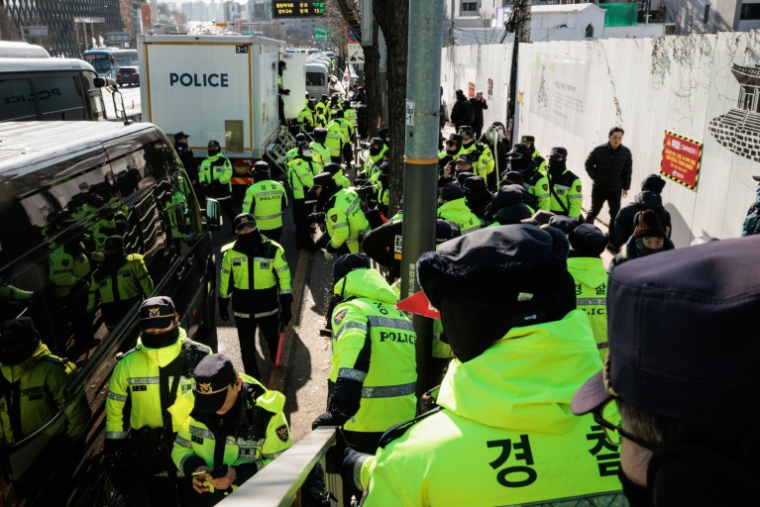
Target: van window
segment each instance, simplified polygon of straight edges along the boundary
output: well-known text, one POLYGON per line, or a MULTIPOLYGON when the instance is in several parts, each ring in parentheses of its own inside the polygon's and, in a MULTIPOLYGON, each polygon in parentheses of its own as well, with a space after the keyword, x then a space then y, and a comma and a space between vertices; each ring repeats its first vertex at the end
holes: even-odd
POLYGON ((36 119, 37 115, 32 84, 30 79, 23 79, 14 78, 10 79, 0 79, 0 121, 36 119))
POLYGON ((314 72, 306 72, 306 86, 325 86, 325 77, 324 73, 314 72))
POLYGON ((81 83, 78 76, 71 74, 35 78, 35 85, 43 121, 70 120, 86 120, 84 107, 85 103, 81 83))

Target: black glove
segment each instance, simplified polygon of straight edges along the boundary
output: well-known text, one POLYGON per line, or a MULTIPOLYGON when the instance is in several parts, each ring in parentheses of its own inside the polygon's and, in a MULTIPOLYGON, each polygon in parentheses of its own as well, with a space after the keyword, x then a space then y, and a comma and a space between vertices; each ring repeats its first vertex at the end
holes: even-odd
POLYGON ((338 378, 333 389, 329 404, 329 410, 334 413, 345 414, 348 419, 359 411, 362 393, 363 383, 357 380, 353 380, 346 378, 338 378))
POLYGON ((219 309, 219 313, 220 317, 223 321, 227 321, 230 319, 229 308, 229 300, 226 298, 218 298, 219 309))
POLYGON ((290 94, 290 90, 288 89, 283 89, 282 91, 282 95, 285 96, 289 96, 290 94))
POLYGON ((71 288, 70 295, 72 296, 76 296, 88 291, 89 291, 90 287, 90 283, 85 280, 80 278, 76 280, 76 281, 71 288))
POLYGON ((341 426, 348 421, 348 417, 338 413, 330 412, 324 412, 315 419, 312 424, 312 430, 325 426, 341 426))
POLYGON ((285 326, 287 326, 292 318, 292 305, 293 299, 291 294, 284 294, 280 296, 280 312, 279 321, 285 326))
POLYGON ((325 221, 325 213, 323 212, 318 212, 316 213, 312 213, 308 215, 307 220, 308 224, 312 224, 325 221))
POLYGON ((121 460, 125 441, 124 439, 105 439, 103 447, 103 453, 108 461, 110 466, 114 466, 118 462, 121 460))

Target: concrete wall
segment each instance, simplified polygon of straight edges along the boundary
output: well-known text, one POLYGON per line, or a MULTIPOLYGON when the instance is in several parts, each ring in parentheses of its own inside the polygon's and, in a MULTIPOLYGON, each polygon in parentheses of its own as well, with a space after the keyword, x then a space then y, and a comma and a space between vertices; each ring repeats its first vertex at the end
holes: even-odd
POLYGON ((624 143, 633 151, 634 169, 632 189, 634 194, 645 175, 659 171, 663 149, 664 131, 668 130, 703 143, 703 153, 696 191, 669 180, 662 195, 673 218, 673 238, 678 246, 688 245, 694 237, 709 235, 722 238, 739 236, 747 208, 754 200, 754 182, 750 176, 760 172, 760 114, 743 112, 737 108, 740 86, 731 71, 733 64, 748 66, 760 64, 760 34, 752 32, 645 39, 612 39, 600 41, 522 44, 520 48, 518 90, 524 98, 518 106, 518 134, 535 134, 537 146, 543 154, 553 146, 565 146, 569 151, 569 167, 582 178, 584 186, 584 208, 589 208, 591 185, 582 164, 592 147, 606 142, 608 128, 619 124, 626 132, 624 143))

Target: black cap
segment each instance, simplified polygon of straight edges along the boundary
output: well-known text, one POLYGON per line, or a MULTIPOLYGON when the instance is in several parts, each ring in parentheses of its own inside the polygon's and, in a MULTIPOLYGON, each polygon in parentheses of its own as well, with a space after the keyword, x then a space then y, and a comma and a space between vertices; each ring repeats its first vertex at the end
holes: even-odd
POLYGON ((522 172, 518 171, 507 171, 504 177, 505 181, 510 183, 515 184, 522 186, 524 182, 524 177, 522 172))
POLYGON ((448 183, 439 189, 439 194, 443 200, 450 201, 464 197, 464 192, 460 186, 456 184, 452 183, 448 183))
POLYGON ((386 128, 379 129, 377 133, 379 138, 385 139, 385 138, 390 136, 390 129, 386 127, 386 128))
POLYGON ((641 183, 641 191, 649 191, 658 194, 660 194, 664 188, 666 182, 664 178, 657 174, 650 174, 643 179, 641 183))
POLYGON ((471 172, 467 171, 463 171, 461 172, 457 172, 457 183, 461 186, 463 185, 466 179, 475 176, 475 174, 471 172))
POLYGON ((501 208, 494 214, 493 218, 501 225, 509 225, 522 223, 522 221, 531 217, 531 212, 527 205, 522 202, 516 202, 518 203, 509 204, 501 208))
POLYGON ((186 134, 182 131, 179 132, 174 135, 174 137, 175 141, 184 138, 189 138, 190 136, 186 134))
POLYGON ((384 140, 378 137, 376 137, 371 139, 370 144, 373 147, 381 149, 384 145, 384 140))
POLYGON ((221 149, 219 142, 215 140, 211 140, 210 142, 209 140, 208 147, 206 148, 210 149, 214 148, 215 149, 221 149))
POLYGON ((438 219, 436 223, 436 243, 440 244, 454 238, 461 236, 461 229, 455 222, 446 220, 438 219))
POLYGON ((329 98, 327 94, 322 94, 321 97, 321 99, 327 99, 329 98))
POLYGON ((105 242, 104 247, 104 251, 107 253, 119 253, 123 252, 124 248, 124 238, 118 235, 114 235, 108 237, 105 242))
POLYGON ((322 128, 318 128, 314 129, 314 140, 317 142, 322 143, 326 140, 327 134, 328 133, 326 129, 322 128))
POLYGON ((568 152, 565 148, 561 147, 553 147, 549 156, 550 159, 558 160, 561 159, 567 159, 568 153, 568 152))
POLYGON ((162 330, 173 326, 175 318, 176 310, 173 302, 171 298, 164 296, 158 296, 147 299, 143 302, 140 308, 140 322, 142 330, 162 330))
POLYGON ((301 133, 300 133, 295 136, 295 140, 298 144, 298 142, 307 141, 307 138, 305 134, 301 133))
MULTIPOLYGON (((491 207, 491 211, 495 213, 499 210, 509 205, 520 203, 524 203, 524 191, 521 185, 514 184, 504 185, 499 188, 493 199, 491 207)), ((526 218, 530 218, 530 214, 526 218)))
POLYGON ((756 366, 760 353, 760 342, 757 338, 757 317, 760 313, 760 272, 757 268, 757 253, 760 249, 760 236, 725 240, 664 252, 625 263, 612 270, 609 278, 607 300, 609 347, 607 371, 591 378, 575 395, 571 407, 574 414, 588 413, 615 395, 647 411, 687 423, 754 431, 760 414, 760 405, 751 401, 760 396, 760 369, 756 366), (718 342, 729 333, 730 349, 719 349, 718 342))
POLYGON ((548 224, 550 220, 555 214, 549 211, 543 210, 539 210, 530 218, 522 221, 522 223, 535 225, 539 226, 548 224))
POLYGON ((474 130, 472 126, 466 125, 462 125, 459 129, 458 133, 464 138, 470 138, 474 136, 474 130))
POLYGON ((239 231, 247 227, 256 228, 256 221, 253 215, 249 213, 243 213, 238 215, 235 219, 234 224, 235 231, 239 231))
POLYGON ((561 215, 555 215, 549 218, 548 225, 558 229, 567 235, 571 233, 578 225, 578 221, 576 219, 561 215))
POLYGON ((333 265, 333 282, 334 284, 351 272, 360 269, 369 269, 371 266, 369 257, 362 253, 345 254, 338 258, 333 265))
POLYGON ((214 414, 223 407, 227 398, 229 386, 236 382, 238 375, 230 359, 221 354, 210 354, 203 358, 194 369, 193 376, 195 380, 193 413, 202 414, 214 414))
POLYGON ((609 237, 598 228, 591 224, 581 224, 574 229, 568 236, 569 243, 573 250, 583 257, 600 257, 609 241, 609 237))
POLYGON ((464 154, 462 155, 458 155, 460 156, 456 159, 455 163, 463 163, 472 165, 473 162, 471 157, 468 155, 464 154))
POLYGON ((506 158, 514 158, 518 157, 523 158, 532 158, 532 153, 529 147, 520 143, 516 143, 513 147, 511 151, 506 154, 506 158))
POLYGON ((535 137, 531 135, 524 135, 522 136, 521 137, 521 143, 524 143, 522 144, 529 142, 529 143, 534 144, 535 142, 535 137))

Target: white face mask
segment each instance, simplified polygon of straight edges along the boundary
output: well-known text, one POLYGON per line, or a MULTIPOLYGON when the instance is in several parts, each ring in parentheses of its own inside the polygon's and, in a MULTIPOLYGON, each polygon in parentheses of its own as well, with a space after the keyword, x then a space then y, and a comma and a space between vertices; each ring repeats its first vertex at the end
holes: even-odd
POLYGON ((304 157, 310 157, 312 155, 312 151, 310 150, 305 150, 302 152, 304 157))

